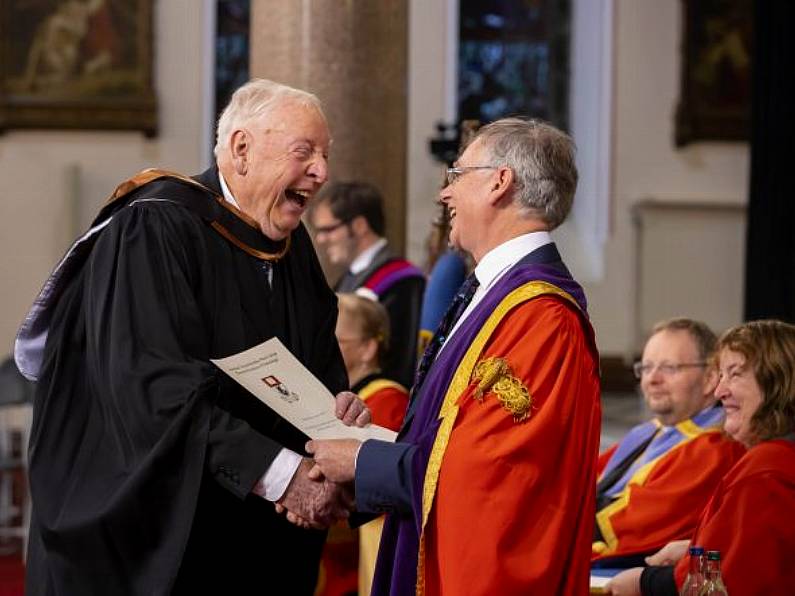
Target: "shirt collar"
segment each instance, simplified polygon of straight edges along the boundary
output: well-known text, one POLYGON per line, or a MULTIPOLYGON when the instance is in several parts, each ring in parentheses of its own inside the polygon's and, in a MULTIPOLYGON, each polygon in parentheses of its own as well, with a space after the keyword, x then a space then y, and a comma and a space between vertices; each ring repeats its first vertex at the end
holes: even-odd
POLYGON ((490 251, 480 260, 474 271, 481 288, 485 289, 492 285, 501 275, 528 254, 541 247, 553 241, 548 231, 535 231, 511 239, 499 245, 490 251))
POLYGON ((218 174, 221 188, 223 195, 224 199, 235 207, 240 211, 240 207, 227 185, 225 180, 222 174, 219 169, 218 174))
POLYGON ((350 272, 355 275, 365 270, 372 262, 375 256, 387 243, 386 238, 379 238, 376 242, 356 256, 349 268, 350 272))
MULTIPOLYGON (((475 268, 474 273, 480 283, 472 299, 448 335, 448 339, 453 336, 495 283, 513 266, 529 253, 553 241, 547 230, 529 233, 516 237, 501 244, 490 251, 483 257, 475 268)), ((446 340, 441 349, 448 344, 446 340)))

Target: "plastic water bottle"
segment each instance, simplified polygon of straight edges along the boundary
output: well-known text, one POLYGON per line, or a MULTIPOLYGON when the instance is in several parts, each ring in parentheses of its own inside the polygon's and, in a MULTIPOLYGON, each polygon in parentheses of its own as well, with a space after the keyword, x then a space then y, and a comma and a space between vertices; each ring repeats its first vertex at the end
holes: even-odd
POLYGON ((699 546, 692 546, 689 548, 690 562, 689 571, 684 581, 682 588, 680 592, 680 596, 699 596, 706 582, 704 571, 705 558, 704 557, 704 549, 699 546))
POLYGON ((700 591, 700 596, 729 596, 722 579, 720 565, 720 551, 707 551, 706 570, 706 582, 700 591))

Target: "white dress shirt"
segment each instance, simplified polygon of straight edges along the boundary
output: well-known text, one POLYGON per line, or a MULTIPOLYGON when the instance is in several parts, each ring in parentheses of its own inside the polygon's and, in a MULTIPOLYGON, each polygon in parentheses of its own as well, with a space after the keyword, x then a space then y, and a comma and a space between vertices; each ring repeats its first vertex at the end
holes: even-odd
MULTIPOLYGON (((264 475, 253 488, 252 492, 270 501, 276 501, 282 497, 302 460, 302 456, 286 448, 282 448, 274 459, 264 475)), ((224 199, 239 209, 239 205, 226 184, 223 176, 219 171, 219 179, 224 199)), ((268 269, 269 283, 272 283, 272 269, 268 269)))
MULTIPOLYGON (((448 335, 448 339, 452 337, 478 304, 506 272, 528 254, 541 247, 553 241, 548 231, 538 231, 528 233, 511 239, 499 245, 484 255, 475 268, 474 273, 480 284, 475 292, 471 301, 448 335)), ((441 353, 447 343, 447 339, 438 352, 441 353)))
MULTIPOLYGON (((240 207, 236 200, 229 189, 221 173, 219 171, 219 176, 220 184, 224 198, 228 202, 233 205, 240 211, 240 207)), ((273 281, 273 269, 269 261, 263 261, 269 285, 272 287, 273 281)))
POLYGON ((376 255, 387 243, 386 238, 379 238, 375 243, 357 255, 350 265, 349 270, 351 274, 355 275, 365 270, 372 262, 376 255))

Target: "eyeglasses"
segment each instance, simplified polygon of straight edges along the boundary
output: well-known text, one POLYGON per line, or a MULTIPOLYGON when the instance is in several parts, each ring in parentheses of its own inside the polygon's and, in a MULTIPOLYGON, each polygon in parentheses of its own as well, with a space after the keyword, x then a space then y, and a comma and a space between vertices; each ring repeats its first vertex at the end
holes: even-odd
POLYGON ((650 375, 656 369, 664 376, 672 376, 676 374, 682 369, 696 367, 703 368, 707 365, 705 362, 683 363, 676 364, 668 363, 657 364, 649 362, 634 362, 633 369, 636 378, 640 380, 643 376, 650 375))
POLYGON ((326 226, 315 226, 314 229, 315 234, 328 234, 340 228, 341 227, 346 226, 351 222, 347 221, 340 221, 338 223, 326 226))
POLYGON ((447 168, 446 173, 447 184, 451 185, 462 175, 466 172, 470 170, 485 169, 496 169, 496 166, 459 166, 455 167, 447 168))

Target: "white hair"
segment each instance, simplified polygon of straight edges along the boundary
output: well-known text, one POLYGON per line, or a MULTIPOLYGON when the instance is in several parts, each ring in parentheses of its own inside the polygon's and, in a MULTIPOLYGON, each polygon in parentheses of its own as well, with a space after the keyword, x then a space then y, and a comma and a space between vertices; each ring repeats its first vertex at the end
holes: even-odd
POLYGON ((293 102, 306 107, 314 107, 323 115, 321 102, 314 94, 265 79, 253 79, 237 89, 220 116, 218 121, 214 153, 217 159, 223 146, 228 140, 235 129, 252 120, 265 117, 276 108, 288 102, 293 102))

